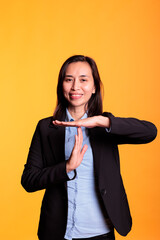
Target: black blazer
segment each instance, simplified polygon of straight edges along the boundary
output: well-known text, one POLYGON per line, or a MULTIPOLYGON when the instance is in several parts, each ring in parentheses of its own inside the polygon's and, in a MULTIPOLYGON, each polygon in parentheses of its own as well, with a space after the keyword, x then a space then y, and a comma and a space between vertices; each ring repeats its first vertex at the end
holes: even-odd
MULTIPOLYGON (((31 192, 43 189, 46 189, 42 203, 41 211, 38 234, 40 240, 63 240, 66 228, 67 218, 67 210, 68 206, 67 197, 67 186, 66 182, 70 180, 66 172, 66 164, 64 151, 65 131, 65 127, 52 125, 52 117, 51 117, 40 120, 34 133, 29 152, 27 162, 24 169, 21 182, 26 191, 31 192)), ((111 130, 108 134, 104 128, 97 127, 89 129, 90 139, 93 154, 95 171, 97 176, 99 190, 107 213, 110 219, 118 233, 124 236, 131 230, 132 222, 128 202, 120 172, 120 166, 118 149, 117 144, 139 144, 151 142, 156 137, 157 131, 156 127, 151 122, 143 121, 133 118, 123 118, 115 117, 110 113, 105 113, 102 115, 109 117, 111 122, 111 130)))

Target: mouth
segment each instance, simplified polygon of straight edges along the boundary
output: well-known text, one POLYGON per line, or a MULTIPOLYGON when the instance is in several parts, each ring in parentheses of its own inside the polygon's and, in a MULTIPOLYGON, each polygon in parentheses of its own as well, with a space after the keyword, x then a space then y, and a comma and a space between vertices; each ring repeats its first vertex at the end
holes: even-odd
POLYGON ((82 97, 84 95, 82 94, 69 94, 70 98, 73 99, 78 99, 82 97))

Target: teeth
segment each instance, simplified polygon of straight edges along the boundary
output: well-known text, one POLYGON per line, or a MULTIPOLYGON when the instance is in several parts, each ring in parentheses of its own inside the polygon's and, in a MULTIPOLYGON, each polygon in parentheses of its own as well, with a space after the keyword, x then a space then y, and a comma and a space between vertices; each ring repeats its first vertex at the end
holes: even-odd
POLYGON ((71 94, 71 96, 82 96, 79 94, 71 94))

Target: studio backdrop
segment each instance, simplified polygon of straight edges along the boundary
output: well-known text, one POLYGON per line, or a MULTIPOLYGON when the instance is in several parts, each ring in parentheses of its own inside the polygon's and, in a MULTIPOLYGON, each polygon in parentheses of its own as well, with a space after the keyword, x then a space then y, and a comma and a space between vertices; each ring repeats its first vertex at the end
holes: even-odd
MULTIPOLYGON (((90 56, 96 61, 104 87, 104 111, 112 112, 115 116, 128 117, 134 117, 153 122, 159 130, 160 122, 160 28, 160 0, 67 0, 22 0, 7 0, 1 1, 0 14, 0 109, 1 114, 0 121, 0 187, 1 196, 0 201, 0 238, 6 240, 36 240, 41 202, 44 192, 27 193, 20 184, 22 172, 26 161, 31 139, 37 123, 42 118, 52 116, 56 103, 56 88, 59 69, 64 61, 73 54, 82 54, 90 56)), ((159 134, 154 142, 146 145, 130 145, 120 146, 121 170, 133 219, 133 229, 125 239, 131 240, 159 240, 160 206, 160 193, 159 189, 160 183, 160 150, 159 134)), ((116 240, 124 239, 116 233, 116 240)))

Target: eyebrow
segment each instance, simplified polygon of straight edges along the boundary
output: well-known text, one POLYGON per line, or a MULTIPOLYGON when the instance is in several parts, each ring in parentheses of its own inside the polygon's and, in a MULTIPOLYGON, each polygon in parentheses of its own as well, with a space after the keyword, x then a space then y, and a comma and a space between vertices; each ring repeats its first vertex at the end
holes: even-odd
POLYGON ((74 77, 71 75, 65 75, 65 77, 74 77))
POLYGON ((80 77, 90 77, 87 75, 80 75, 80 77))
MULTIPOLYGON (((80 75, 80 77, 90 77, 87 75, 80 75)), ((65 77, 74 77, 71 75, 65 75, 65 77)))

